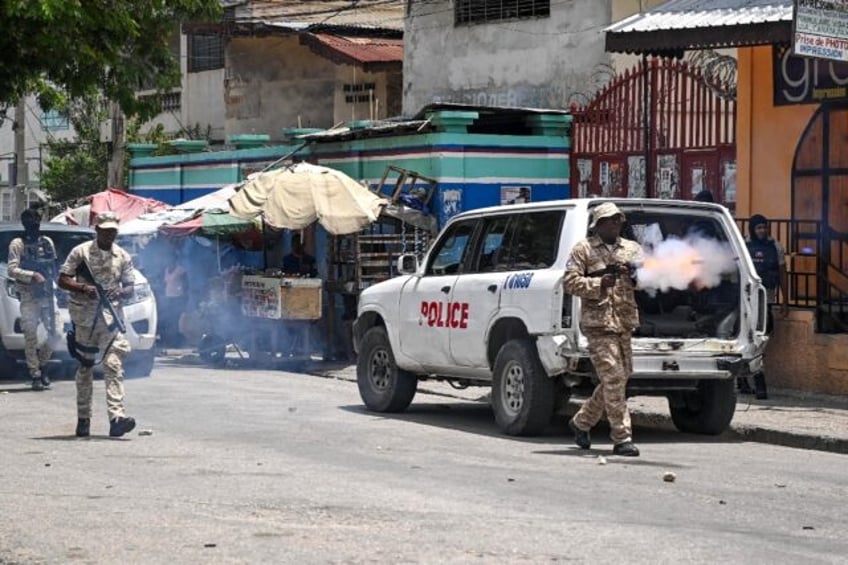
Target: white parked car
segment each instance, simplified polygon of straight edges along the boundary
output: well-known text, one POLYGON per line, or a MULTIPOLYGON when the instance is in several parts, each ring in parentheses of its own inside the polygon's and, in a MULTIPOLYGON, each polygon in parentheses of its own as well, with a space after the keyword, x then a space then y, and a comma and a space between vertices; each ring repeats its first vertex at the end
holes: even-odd
MULTIPOLYGON (((365 289, 360 296, 353 337, 358 356, 357 378, 361 396, 367 408, 381 412, 403 411, 412 402, 419 379, 441 379, 458 386, 492 386, 492 405, 498 425, 508 434, 525 435, 540 433, 549 423, 554 412, 573 390, 589 394, 597 381, 579 325, 581 300, 564 293, 562 279, 572 246, 587 235, 592 208, 610 199, 591 198, 495 207, 466 212, 451 219, 420 265, 414 256, 402 256, 398 261, 399 276, 365 289)), ((726 208, 708 203, 643 199, 612 200, 628 215, 624 236, 643 242, 647 234, 681 238, 698 226, 728 255, 728 266, 709 289, 689 287, 661 292, 637 291, 641 322, 633 338, 634 370, 627 393, 667 396, 674 424, 684 432, 719 434, 730 424, 736 405, 735 377, 751 375, 760 369, 765 345, 766 297, 740 232, 726 208)))
MULTIPOLYGON (((133 350, 124 361, 125 373, 129 376, 147 376, 151 372, 155 357, 155 346, 157 331, 157 318, 155 298, 147 279, 136 269, 134 295, 124 303, 124 313, 127 331, 126 336, 133 350)), ((8 278, 6 263, 10 241, 24 232, 20 223, 0 223, 0 304, 0 373, 4 376, 11 376, 24 361, 24 340, 20 320, 20 305, 15 282, 8 278)), ((95 232, 91 228, 49 223, 41 223, 41 232, 52 239, 55 245, 58 259, 57 270, 74 246, 94 238, 95 232)), ((57 360, 67 367, 66 374, 76 369, 77 362, 68 355, 64 333, 55 339, 53 359, 57 360)), ((67 309, 68 299, 67 292, 56 287, 57 304, 65 332, 70 328, 70 317, 67 309)), ((42 323, 38 328, 39 342, 45 342, 49 336, 42 323)))

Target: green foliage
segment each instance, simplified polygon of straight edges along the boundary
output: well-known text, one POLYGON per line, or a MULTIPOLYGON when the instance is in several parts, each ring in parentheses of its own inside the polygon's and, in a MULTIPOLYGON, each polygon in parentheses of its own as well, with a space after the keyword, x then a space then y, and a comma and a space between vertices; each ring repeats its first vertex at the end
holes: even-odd
POLYGON ((0 108, 9 107, 28 92, 38 93, 40 107, 48 110, 60 106, 66 97, 72 99, 82 98, 98 91, 119 103, 125 114, 150 118, 159 112, 156 98, 138 99, 135 93, 143 85, 150 85, 160 92, 180 85, 179 63, 171 53, 169 41, 181 22, 217 19, 220 14, 219 0, 0 0, 0 20, 3 29, 0 35, 0 53, 4 54, 0 68, 0 108))
POLYGON ((100 143, 100 123, 108 117, 108 110, 101 96, 92 96, 70 102, 61 102, 57 109, 68 114, 69 120, 78 136, 76 141, 48 139, 47 146, 47 155, 44 161, 40 182, 41 187, 56 201, 64 201, 82 197, 104 190, 107 185, 107 175, 110 152, 109 144, 100 143))

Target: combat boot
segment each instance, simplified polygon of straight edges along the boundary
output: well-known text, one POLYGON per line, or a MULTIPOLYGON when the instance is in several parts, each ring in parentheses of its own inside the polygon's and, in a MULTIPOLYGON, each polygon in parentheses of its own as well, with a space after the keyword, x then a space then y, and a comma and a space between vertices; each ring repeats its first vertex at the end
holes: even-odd
POLYGON ((40 377, 40 381, 42 385, 43 389, 50 389, 51 385, 51 382, 48 376, 43 372, 42 371, 42 376, 40 377))
POLYGON ((119 417, 110 421, 110 428, 109 437, 120 437, 134 429, 136 423, 134 419, 130 417, 119 417))
POLYGON ((630 457, 637 457, 641 454, 638 449, 632 441, 628 441, 616 444, 615 444, 613 448, 613 453, 614 455, 630 457))
POLYGON ((591 443, 590 432, 581 430, 577 427, 572 418, 569 422, 569 426, 574 434, 574 438, 576 445, 582 449, 588 449, 591 447, 591 443))
POLYGON ((90 437, 90 418, 79 418, 76 426, 75 435, 78 437, 90 437))
POLYGON ((44 387, 41 376, 37 376, 32 378, 31 387, 33 391, 44 391, 44 387))

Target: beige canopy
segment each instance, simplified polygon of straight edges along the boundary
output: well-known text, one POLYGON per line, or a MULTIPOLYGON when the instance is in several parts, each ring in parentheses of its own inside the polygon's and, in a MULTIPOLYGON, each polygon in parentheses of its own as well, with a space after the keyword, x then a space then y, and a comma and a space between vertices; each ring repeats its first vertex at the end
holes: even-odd
POLYGON ((237 217, 251 219, 262 213, 267 224, 278 229, 302 229, 317 221, 331 233, 337 235, 354 233, 376 220, 387 200, 378 196, 352 178, 337 170, 305 163, 299 163, 292 166, 253 175, 229 200, 231 214, 237 217))

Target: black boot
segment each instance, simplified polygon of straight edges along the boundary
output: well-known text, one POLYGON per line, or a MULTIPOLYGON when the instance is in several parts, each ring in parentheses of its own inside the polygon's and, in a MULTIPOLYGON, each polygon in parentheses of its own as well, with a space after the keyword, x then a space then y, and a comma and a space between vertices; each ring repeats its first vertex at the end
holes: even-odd
POLYGON ((755 398, 759 400, 767 400, 768 398, 766 383, 765 382, 765 375, 761 372, 754 376, 755 394, 755 398))
POLYGON ((574 435, 576 445, 582 449, 590 449, 591 443, 590 432, 581 430, 577 427, 573 419, 571 419, 568 424, 574 435))
POLYGON ((88 437, 90 434, 90 418, 79 418, 77 424, 75 434, 78 437, 88 437))
POLYGON ((753 391, 746 377, 737 377, 737 387, 740 394, 749 395, 753 393, 753 391))
POLYGON ((134 419, 130 417, 119 417, 110 421, 110 431, 109 433, 110 437, 120 437, 134 429, 136 424, 134 419))

